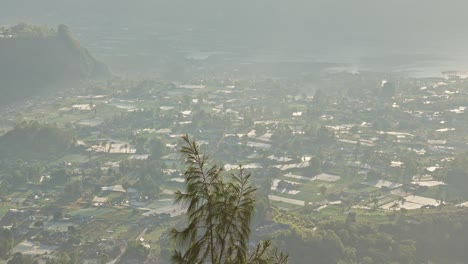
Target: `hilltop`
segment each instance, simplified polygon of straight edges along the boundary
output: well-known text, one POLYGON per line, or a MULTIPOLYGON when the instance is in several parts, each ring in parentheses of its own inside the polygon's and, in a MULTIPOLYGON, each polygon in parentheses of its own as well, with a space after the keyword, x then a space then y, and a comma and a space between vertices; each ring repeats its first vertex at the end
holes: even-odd
POLYGON ((70 31, 67 26, 63 25, 58 26, 57 30, 29 25, 23 23, 9 28, 0 28, 0 90, 1 96, 0 103, 8 102, 44 92, 62 86, 84 80, 105 78, 111 74, 107 66, 97 60, 84 48, 78 42, 70 31))
POLYGON ((62 154, 71 148, 75 143, 74 134, 70 131, 61 129, 56 124, 42 124, 35 121, 23 122, 15 126, 15 128, 1 136, 0 137, 0 159, 9 158, 19 158, 27 160, 30 159, 41 159, 62 154))

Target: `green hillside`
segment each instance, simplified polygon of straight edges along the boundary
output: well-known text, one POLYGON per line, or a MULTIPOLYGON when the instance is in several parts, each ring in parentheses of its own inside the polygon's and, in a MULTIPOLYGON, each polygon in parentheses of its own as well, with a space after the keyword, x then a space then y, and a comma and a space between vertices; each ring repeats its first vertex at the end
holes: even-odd
POLYGON ((106 65, 98 61, 84 48, 79 44, 65 25, 60 25, 57 30, 23 24, 19 24, 10 28, 0 28, 0 94, 0 103, 8 102, 29 96, 82 80, 104 78, 109 75, 109 70, 106 65))
POLYGON ((42 159, 63 154, 63 153, 71 148, 75 143, 75 137, 73 132, 61 129, 56 124, 42 124, 34 121, 32 122, 24 122, 19 124, 12 130, 1 136, 0 137, 0 159, 9 158, 14 160, 18 158, 27 159, 42 159))

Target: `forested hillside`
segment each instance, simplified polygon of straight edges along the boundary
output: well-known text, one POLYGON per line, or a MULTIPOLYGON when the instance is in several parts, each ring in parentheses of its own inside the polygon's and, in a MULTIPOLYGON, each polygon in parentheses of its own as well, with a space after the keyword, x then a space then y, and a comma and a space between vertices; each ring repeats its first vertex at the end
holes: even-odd
POLYGON ((109 71, 107 67, 98 61, 84 48, 79 44, 65 25, 60 25, 57 30, 27 25, 23 23, 9 28, 0 28, 0 92, 2 95, 0 98, 0 103, 9 102, 9 101, 24 98, 25 96, 36 95, 43 91, 59 87, 63 85, 86 79, 93 79, 105 77, 109 75, 109 71))
MULTIPOLYGON (((296 216, 296 223, 291 224, 291 229, 275 238, 282 243, 283 247, 290 255, 293 262, 298 264, 307 263, 421 263, 465 263, 468 256, 466 250, 461 249, 467 244, 467 218, 462 209, 452 211, 449 217, 440 211, 429 213, 421 208, 418 214, 411 214, 404 211, 396 213, 389 213, 387 222, 383 218, 372 222, 364 216, 351 213, 343 220, 320 221, 312 227, 307 227, 297 219, 302 218, 306 215, 306 209, 296 216)), ((287 218, 292 222, 293 216, 278 215, 283 221, 287 218)))
POLYGON ((47 124, 43 124, 36 122, 24 122, 19 124, 12 130, 1 136, 0 137, 0 159, 8 158, 17 159, 15 158, 30 159, 40 159, 49 157, 59 155, 70 149, 75 143, 74 133, 60 129, 57 125, 47 124))

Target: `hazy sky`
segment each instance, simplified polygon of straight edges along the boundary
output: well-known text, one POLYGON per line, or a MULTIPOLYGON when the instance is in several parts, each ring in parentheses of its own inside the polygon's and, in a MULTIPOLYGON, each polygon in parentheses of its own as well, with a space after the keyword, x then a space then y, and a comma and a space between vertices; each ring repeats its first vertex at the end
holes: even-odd
POLYGON ((133 26, 152 25, 156 27, 166 25, 177 27, 194 27, 207 30, 212 29, 219 33, 231 34, 267 32, 268 35, 277 34, 304 40, 326 41, 336 39, 370 41, 388 41, 394 43, 404 40, 412 42, 420 42, 423 46, 428 40, 443 43, 439 38, 448 37, 462 37, 468 20, 466 13, 468 9, 468 1, 456 0, 298 0, 199 0, 195 1, 181 0, 141 0, 137 1, 119 0, 2 0, 2 7, 0 11, 0 22, 11 23, 22 20, 41 23, 63 22, 76 25, 94 23, 98 26, 108 24, 133 26))
MULTIPOLYGON (((458 0, 232 0, 140 0, 136 1, 120 0, 2 0, 2 7, 0 11, 0 24, 12 24, 22 21, 44 24, 67 23, 75 32, 84 29, 99 31, 121 29, 130 30, 143 41, 148 34, 168 35, 177 34, 181 36, 180 43, 175 43, 181 46, 231 50, 241 47, 255 51, 271 51, 287 56, 296 52, 301 56, 335 60, 339 58, 349 61, 363 61, 384 58, 388 60, 405 60, 404 57, 437 59, 442 58, 464 61, 468 56, 468 37, 466 33, 468 1, 458 0)), ((99 41, 90 38, 85 31, 83 38, 88 42, 99 41)))

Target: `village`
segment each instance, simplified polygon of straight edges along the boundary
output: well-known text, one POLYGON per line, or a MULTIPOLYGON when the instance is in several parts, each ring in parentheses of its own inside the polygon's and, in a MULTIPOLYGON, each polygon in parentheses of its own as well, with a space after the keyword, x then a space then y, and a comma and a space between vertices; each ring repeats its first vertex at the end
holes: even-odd
POLYGON ((450 169, 454 160, 468 151, 468 116, 465 111, 468 106, 468 80, 456 73, 450 72, 443 77, 433 78, 397 77, 374 73, 328 73, 296 80, 199 80, 182 83, 169 83, 151 80, 118 80, 97 84, 99 89, 79 89, 50 98, 38 98, 27 103, 1 110, 0 133, 6 134, 18 124, 32 122, 54 124, 61 129, 73 128, 73 146, 60 155, 29 160, 16 157, 2 160, 0 172, 0 223, 6 231, 10 229, 12 245, 1 247, 0 252, 4 256, 18 253, 46 258, 62 258, 61 252, 77 252, 86 263, 137 263, 131 260, 142 258, 160 258, 169 245, 168 229, 180 220, 185 208, 175 205, 172 200, 174 191, 183 187, 185 166, 179 152, 182 136, 187 134, 198 142, 214 163, 222 165, 226 172, 238 170, 239 166, 251 173, 260 196, 266 199, 266 213, 254 221, 254 240, 288 228, 284 218, 272 216, 271 211, 296 212, 307 208, 315 219, 341 218, 350 212, 376 219, 401 214, 463 210, 468 206, 468 195, 456 185, 459 179, 452 175, 450 169), (23 171, 29 173, 26 181, 11 180, 23 171))

